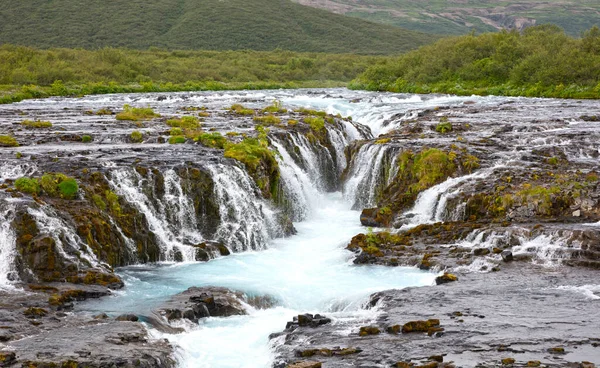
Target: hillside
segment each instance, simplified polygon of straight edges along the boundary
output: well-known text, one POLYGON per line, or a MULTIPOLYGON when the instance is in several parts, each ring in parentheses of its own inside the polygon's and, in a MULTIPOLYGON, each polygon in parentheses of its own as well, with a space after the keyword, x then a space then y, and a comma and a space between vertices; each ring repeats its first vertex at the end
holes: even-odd
POLYGON ((477 32, 496 31, 504 28, 520 30, 527 26, 551 23, 558 25, 569 35, 577 36, 594 25, 600 25, 600 3, 596 0, 531 0, 509 1, 482 0, 478 1, 452 0, 428 0, 424 1, 394 0, 294 0, 297 2, 309 6, 326 9, 336 13, 419 31, 440 34, 467 34, 474 28, 477 32))
POLYGON ((265 50, 282 49, 296 51, 371 54, 391 54, 403 52, 433 41, 435 36, 370 22, 335 14, 324 10, 303 6, 286 0, 153 0, 106 1, 98 0, 29 0, 5 2, 0 12, 0 44, 8 43, 43 48, 59 47, 80 48, 123 47, 141 49, 152 47, 172 49, 238 50, 242 49, 265 50))

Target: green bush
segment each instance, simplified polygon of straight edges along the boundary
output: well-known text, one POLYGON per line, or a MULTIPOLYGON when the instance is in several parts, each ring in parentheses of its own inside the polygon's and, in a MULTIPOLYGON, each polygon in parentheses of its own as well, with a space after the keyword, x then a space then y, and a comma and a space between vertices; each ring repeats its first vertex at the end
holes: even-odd
POLYGON ((73 178, 61 173, 45 173, 41 178, 40 183, 42 188, 46 194, 52 197, 58 197, 66 199, 73 199, 76 197, 78 190, 78 186, 77 181, 73 178))
POLYGON ((82 138, 82 142, 84 143, 88 143, 92 142, 93 139, 92 138, 90 135, 83 135, 82 138))
POLYGON ((186 142, 186 137, 184 136, 171 136, 168 141, 170 145, 171 144, 182 144, 186 142))
POLYGON ((451 123, 446 121, 447 122, 441 122, 437 124, 435 128, 436 132, 443 134, 450 132, 453 130, 453 127, 451 123))
POLYGON ((134 143, 141 143, 143 140, 143 134, 139 131, 133 131, 130 136, 130 140, 134 143))
POLYGON ((154 112, 152 108, 149 107, 145 108, 136 108, 129 105, 125 104, 123 108, 123 111, 117 114, 116 117, 117 120, 123 120, 136 121, 149 120, 156 117, 160 117, 160 115, 154 112))
POLYGON ((276 125, 281 123, 281 119, 279 117, 272 115, 267 115, 265 116, 256 116, 252 119, 256 122, 257 122, 268 125, 276 125))
POLYGON ((198 137, 198 141, 203 145, 207 147, 223 149, 227 140, 227 139, 217 132, 212 132, 214 133, 206 133, 202 134, 198 137))
POLYGON ((47 128, 52 127, 52 123, 48 121, 39 121, 25 120, 21 122, 21 125, 30 128, 47 128))
POLYGON ((325 122, 323 118, 321 117, 306 117, 302 120, 304 120, 304 122, 310 125, 311 129, 317 132, 321 132, 325 130, 325 122))
POLYGON ((5 135, 0 135, 0 147, 18 147, 19 145, 16 139, 13 137, 5 135))
POLYGON ((40 186, 38 181, 36 178, 23 177, 19 178, 15 181, 15 186, 18 191, 34 195, 38 194, 40 191, 40 186))
POLYGON ((183 135, 183 132, 181 128, 172 128, 169 133, 170 133, 171 136, 179 136, 183 135))
POLYGON ((169 119, 166 123, 170 126, 175 128, 190 129, 196 129, 200 128, 200 126, 199 119, 193 116, 184 116, 180 118, 169 119))
POLYGON ((239 104, 234 104, 228 109, 231 111, 239 115, 252 115, 255 113, 254 110, 245 108, 243 105, 239 104))

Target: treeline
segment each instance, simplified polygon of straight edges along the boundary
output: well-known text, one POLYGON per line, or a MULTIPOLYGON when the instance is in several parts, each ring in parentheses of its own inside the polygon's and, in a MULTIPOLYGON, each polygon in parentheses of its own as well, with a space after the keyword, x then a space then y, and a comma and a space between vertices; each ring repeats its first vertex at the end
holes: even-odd
POLYGON ((106 48, 93 51, 77 49, 58 49, 42 50, 19 46, 5 45, 0 47, 0 103, 16 102, 23 99, 62 95, 74 95, 108 93, 187 91, 237 89, 255 89, 342 86, 366 70, 369 65, 383 61, 388 57, 278 51, 261 52, 257 51, 167 51, 155 49, 144 51, 125 49, 106 48))
POLYGON ((350 87, 356 89, 413 93, 446 93, 464 95, 471 94, 540 97, 579 98, 600 98, 600 28, 594 27, 584 33, 580 39, 567 36, 559 27, 552 25, 542 25, 529 28, 520 33, 516 31, 463 36, 444 39, 432 45, 425 46, 394 59, 384 61, 369 68, 351 83, 350 87))

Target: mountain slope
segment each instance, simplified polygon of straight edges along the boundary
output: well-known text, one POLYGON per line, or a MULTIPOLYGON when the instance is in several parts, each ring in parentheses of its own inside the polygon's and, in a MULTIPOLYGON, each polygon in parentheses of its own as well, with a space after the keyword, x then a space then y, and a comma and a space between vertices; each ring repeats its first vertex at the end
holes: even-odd
POLYGON ((144 49, 152 46, 171 49, 191 49, 236 50, 241 49, 272 50, 277 48, 298 51, 373 54, 386 54, 399 53, 433 41, 437 37, 429 35, 334 14, 327 11, 299 5, 288 0, 150 0, 109 1, 100 0, 30 0, 5 2, 0 10, 0 43, 10 43, 45 48, 53 47, 90 48, 113 46, 144 49))
POLYGON ((501 29, 519 29, 536 24, 553 23, 559 25, 570 35, 577 36, 594 25, 600 25, 600 2, 596 0, 528 0, 510 1, 484 0, 476 1, 454 0, 426 0, 422 1, 404 0, 293 0, 301 4, 329 10, 336 13, 419 31, 440 34, 465 34, 474 29, 478 32, 495 31, 501 29))

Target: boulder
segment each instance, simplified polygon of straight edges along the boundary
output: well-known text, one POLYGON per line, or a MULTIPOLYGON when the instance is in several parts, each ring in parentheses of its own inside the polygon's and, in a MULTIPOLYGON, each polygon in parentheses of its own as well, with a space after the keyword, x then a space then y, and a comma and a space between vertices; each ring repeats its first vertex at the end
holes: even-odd
POLYGON ((510 262, 514 260, 513 254, 512 252, 508 250, 505 250, 501 252, 501 256, 504 262, 510 262))

